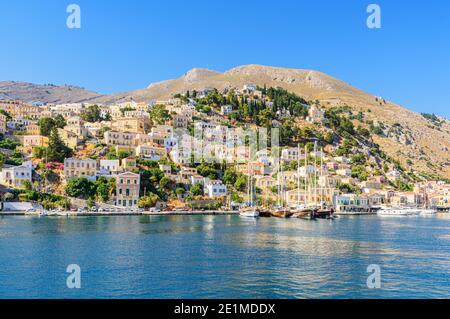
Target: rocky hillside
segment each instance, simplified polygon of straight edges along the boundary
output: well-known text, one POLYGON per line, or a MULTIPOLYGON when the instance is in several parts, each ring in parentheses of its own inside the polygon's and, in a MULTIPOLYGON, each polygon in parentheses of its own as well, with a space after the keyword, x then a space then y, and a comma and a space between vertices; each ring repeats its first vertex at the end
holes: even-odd
POLYGON ((356 115, 360 112, 365 122, 372 122, 383 127, 382 132, 375 136, 375 142, 381 145, 384 151, 392 157, 400 161, 404 167, 433 175, 438 174, 450 178, 450 121, 441 118, 437 120, 421 115, 380 97, 376 97, 353 87, 344 82, 317 71, 271 67, 256 65, 245 65, 220 73, 204 69, 194 69, 177 79, 152 84, 146 88, 130 92, 99 98, 104 102, 110 102, 127 99, 131 96, 136 100, 162 99, 170 97, 177 93, 183 93, 189 90, 199 90, 209 87, 221 90, 235 87, 240 88, 243 84, 250 83, 284 88, 297 94, 308 100, 319 100, 321 105, 327 108, 331 107, 348 105, 356 115))
POLYGON ((13 99, 20 100, 31 103, 33 102, 54 103, 67 103, 88 102, 94 99, 102 97, 100 94, 75 86, 68 85, 64 86, 59 86, 51 84, 35 84, 23 82, 8 81, 4 82, 0 82, 0 99, 13 99))
POLYGON ((0 83, 0 98, 14 98, 26 100, 40 100, 46 102, 81 102, 110 103, 128 100, 132 98, 137 101, 144 101, 152 99, 163 99, 172 97, 175 93, 183 93, 189 90, 201 90, 205 88, 216 88, 220 90, 232 88, 241 88, 243 84, 252 83, 262 86, 273 87, 280 87, 297 94, 308 100, 319 100, 321 105, 326 108, 338 106, 349 106, 353 112, 364 119, 363 123, 374 123, 380 127, 380 132, 374 138, 387 154, 400 161, 404 167, 432 175, 437 174, 450 178, 450 120, 421 115, 380 97, 376 97, 353 87, 344 82, 317 71, 271 67, 256 65, 247 65, 237 67, 223 73, 213 71, 205 69, 193 69, 177 79, 154 83, 143 89, 111 95, 101 95, 78 88, 70 87, 36 86, 34 95, 31 84, 7 82, 0 83))

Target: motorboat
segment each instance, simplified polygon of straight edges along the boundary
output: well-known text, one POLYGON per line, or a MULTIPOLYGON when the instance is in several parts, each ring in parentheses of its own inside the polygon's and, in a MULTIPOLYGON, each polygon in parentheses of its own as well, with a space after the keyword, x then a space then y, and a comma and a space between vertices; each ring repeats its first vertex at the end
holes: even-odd
POLYGON ((419 212, 420 210, 420 215, 428 216, 433 215, 435 215, 437 212, 437 210, 433 209, 420 209, 419 212))
POLYGON ((410 216, 417 215, 421 214, 419 209, 409 208, 404 207, 402 208, 384 208, 377 212, 378 215, 385 216, 410 216))

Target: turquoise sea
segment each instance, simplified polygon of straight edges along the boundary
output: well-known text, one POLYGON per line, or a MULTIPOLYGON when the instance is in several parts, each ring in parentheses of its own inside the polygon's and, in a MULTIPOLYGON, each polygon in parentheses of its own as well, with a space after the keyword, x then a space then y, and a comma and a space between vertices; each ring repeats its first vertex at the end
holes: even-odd
POLYGON ((342 217, 335 220, 321 220, 313 221, 275 218, 245 219, 238 216, 135 216, 113 217, 0 217, 0 298, 450 298, 450 214, 430 217, 342 217), (67 274, 66 269, 69 264, 78 264, 81 270, 81 289, 69 289, 66 284, 67 274), (378 265, 380 270, 381 289, 369 289, 366 284, 369 265, 378 265))

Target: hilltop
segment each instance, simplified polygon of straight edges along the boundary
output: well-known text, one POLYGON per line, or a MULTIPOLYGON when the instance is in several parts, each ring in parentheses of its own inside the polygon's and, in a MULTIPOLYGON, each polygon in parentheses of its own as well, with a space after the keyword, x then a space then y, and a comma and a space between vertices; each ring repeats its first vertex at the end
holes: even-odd
POLYGON ((89 102, 93 100, 102 97, 102 95, 77 86, 69 85, 60 86, 53 84, 36 84, 24 82, 8 81, 0 82, 0 100, 3 99, 19 100, 31 103, 32 102, 37 102, 58 104, 69 103, 89 102))

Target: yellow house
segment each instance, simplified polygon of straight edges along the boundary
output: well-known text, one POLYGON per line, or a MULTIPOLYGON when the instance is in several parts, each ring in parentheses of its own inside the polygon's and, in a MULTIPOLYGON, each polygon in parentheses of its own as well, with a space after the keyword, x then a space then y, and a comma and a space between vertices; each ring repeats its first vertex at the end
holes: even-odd
POLYGON ((25 117, 35 119, 40 119, 42 110, 40 107, 27 104, 21 101, 11 100, 2 100, 0 103, 0 109, 2 109, 9 113, 13 117, 25 117))
POLYGON ((49 141, 48 137, 47 137, 40 135, 23 135, 22 138, 22 143, 24 148, 40 146, 48 146, 48 141, 49 141))
POLYGON ((27 124, 25 128, 28 135, 40 135, 40 128, 38 124, 34 122, 31 122, 27 124))
POLYGON ((58 128, 58 133, 63 142, 69 147, 73 149, 75 149, 80 141, 80 139, 78 135, 70 131, 64 129, 58 128))
POLYGON ((64 161, 64 175, 66 179, 84 177, 92 181, 96 179, 97 165, 96 160, 88 159, 66 158, 64 161))
POLYGON ((136 168, 136 159, 132 157, 130 157, 122 159, 122 165, 123 169, 128 170, 133 169, 131 168, 136 168))
POLYGON ((135 152, 136 156, 148 158, 150 158, 154 160, 158 160, 161 158, 166 156, 166 152, 165 148, 161 147, 157 146, 159 145, 143 144, 145 145, 140 145, 136 147, 135 152))
POLYGON ((117 131, 126 132, 139 133, 143 133, 148 129, 150 125, 150 121, 148 119, 138 118, 120 118, 113 122, 113 126, 117 131))
POLYGON ((104 133, 104 140, 107 145, 132 146, 135 144, 136 133, 123 132, 115 131, 108 131, 104 133))
POLYGON ((24 135, 20 137, 22 145, 22 146, 17 149, 24 153, 31 154, 34 147, 47 147, 49 141, 48 137, 43 136, 39 135, 24 135))

